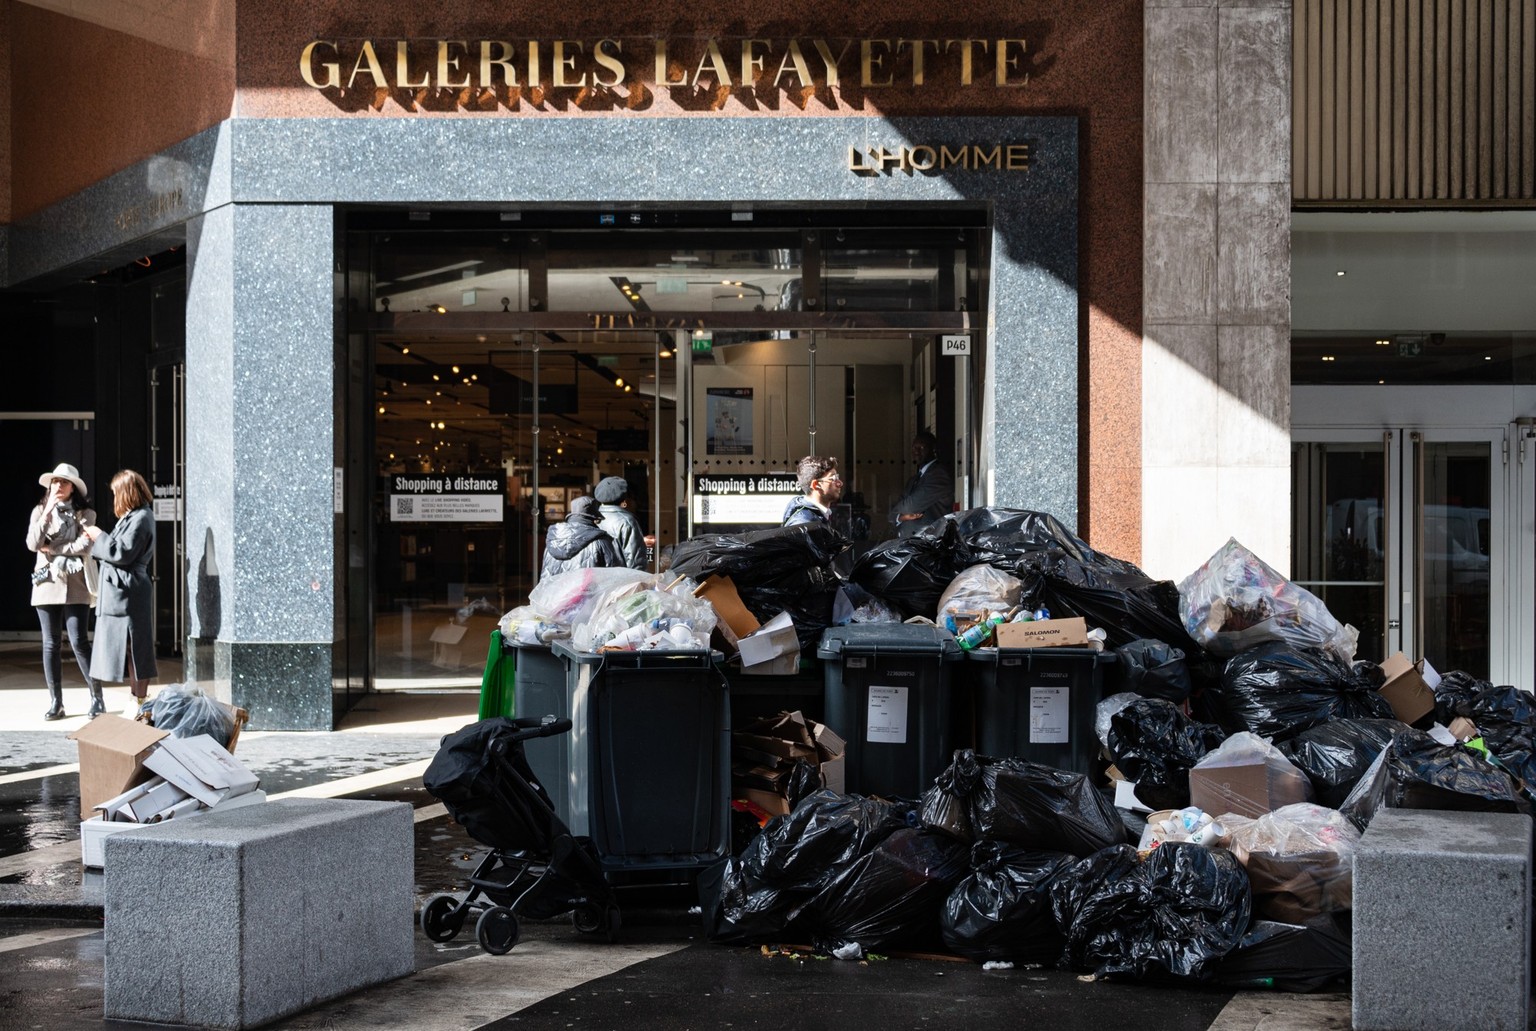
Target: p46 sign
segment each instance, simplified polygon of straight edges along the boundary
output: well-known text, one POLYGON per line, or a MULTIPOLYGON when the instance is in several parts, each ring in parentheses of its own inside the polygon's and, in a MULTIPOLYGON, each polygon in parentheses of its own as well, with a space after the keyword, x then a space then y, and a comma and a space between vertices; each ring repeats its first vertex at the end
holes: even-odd
POLYGON ((969 356, 971 352, 971 337, 967 334, 946 334, 941 336, 941 355, 946 356, 969 356))

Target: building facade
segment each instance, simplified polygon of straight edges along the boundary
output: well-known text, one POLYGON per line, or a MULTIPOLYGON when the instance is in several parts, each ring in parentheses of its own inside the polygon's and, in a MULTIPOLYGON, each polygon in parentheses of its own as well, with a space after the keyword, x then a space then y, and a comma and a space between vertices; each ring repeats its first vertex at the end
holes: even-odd
MULTIPOLYGON (((4 266, 6 312, 29 342, 0 427, 42 469, 73 456, 100 489, 120 465, 144 469, 156 487, 163 545, 156 563, 160 643, 265 727, 327 727, 362 691, 474 681, 478 627, 525 599, 545 524, 602 477, 622 474, 656 553, 688 535, 770 519, 801 453, 837 454, 851 491, 839 518, 860 545, 891 535, 886 511, 912 469, 907 443, 926 428, 956 475, 956 502, 1050 510, 1102 549, 1179 579, 1231 536, 1312 584, 1342 602, 1354 578, 1379 584, 1359 605, 1383 613, 1377 650, 1389 646, 1385 597, 1396 588, 1380 565, 1346 575, 1299 530, 1353 497, 1323 535, 1368 519, 1367 490, 1309 488, 1303 463, 1324 454, 1293 435, 1292 240, 1352 246, 1333 220, 1397 205, 1467 207, 1464 176, 1427 201, 1351 150, 1356 139, 1398 139, 1362 113, 1388 109, 1359 72, 1360 120, 1326 119, 1352 55, 1391 51, 1362 27, 1393 5, 1358 3, 1361 31, 1340 30, 1330 3, 999 2, 952 12, 916 4, 782 5, 757 18, 679 2, 642 12, 609 2, 553 13, 497 4, 101 3, 6 0, 4 266)), ((1530 103, 1513 75, 1531 55, 1529 5, 1502 3, 1502 93, 1502 163, 1476 204, 1529 208, 1530 103)), ((1336 334, 1361 322, 1348 304, 1308 318, 1336 334)), ((1446 496, 1419 511, 1464 519, 1477 498, 1446 496)), ((1307 397, 1337 415, 1322 383, 1307 397)))

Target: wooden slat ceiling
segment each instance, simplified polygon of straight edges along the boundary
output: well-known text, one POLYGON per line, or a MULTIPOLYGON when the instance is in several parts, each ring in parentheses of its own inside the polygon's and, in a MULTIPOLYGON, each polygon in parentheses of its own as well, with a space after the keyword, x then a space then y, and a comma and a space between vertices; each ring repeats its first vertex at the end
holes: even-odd
POLYGON ((1454 206, 1536 202, 1536 0, 1295 0, 1293 51, 1293 195, 1299 207, 1314 203, 1395 202, 1393 206, 1454 206))

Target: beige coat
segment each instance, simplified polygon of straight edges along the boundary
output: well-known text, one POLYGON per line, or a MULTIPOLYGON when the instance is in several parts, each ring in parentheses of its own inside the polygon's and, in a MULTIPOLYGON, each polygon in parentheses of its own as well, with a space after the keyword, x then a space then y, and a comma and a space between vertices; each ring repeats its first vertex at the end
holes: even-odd
MULTIPOLYGON (((52 559, 59 555, 83 557, 87 568, 84 572, 67 574, 63 580, 51 578, 32 587, 31 602, 33 606, 60 604, 91 604, 95 601, 87 581, 87 575, 95 583, 95 560, 89 556, 93 544, 83 532, 76 532, 65 544, 50 543, 49 522, 44 513, 43 505, 39 503, 34 509, 29 522, 26 540, 28 549, 36 553, 34 570, 48 567, 52 559), (49 551, 45 554, 39 548, 49 545, 49 551)), ((80 529, 96 525, 94 509, 84 508, 73 513, 80 529)))

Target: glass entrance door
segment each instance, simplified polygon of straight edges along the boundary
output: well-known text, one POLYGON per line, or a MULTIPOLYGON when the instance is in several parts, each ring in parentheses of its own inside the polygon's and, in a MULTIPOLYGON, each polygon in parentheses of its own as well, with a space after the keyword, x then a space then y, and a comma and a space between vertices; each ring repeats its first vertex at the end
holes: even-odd
POLYGON ((1360 429, 1297 426, 1293 431, 1293 577, 1322 598, 1336 617, 1360 629, 1358 657, 1377 661, 1397 651, 1426 659, 1439 671, 1461 670, 1496 682, 1532 686, 1530 574, 1532 542, 1529 428, 1520 420, 1493 427, 1389 427, 1360 429))

